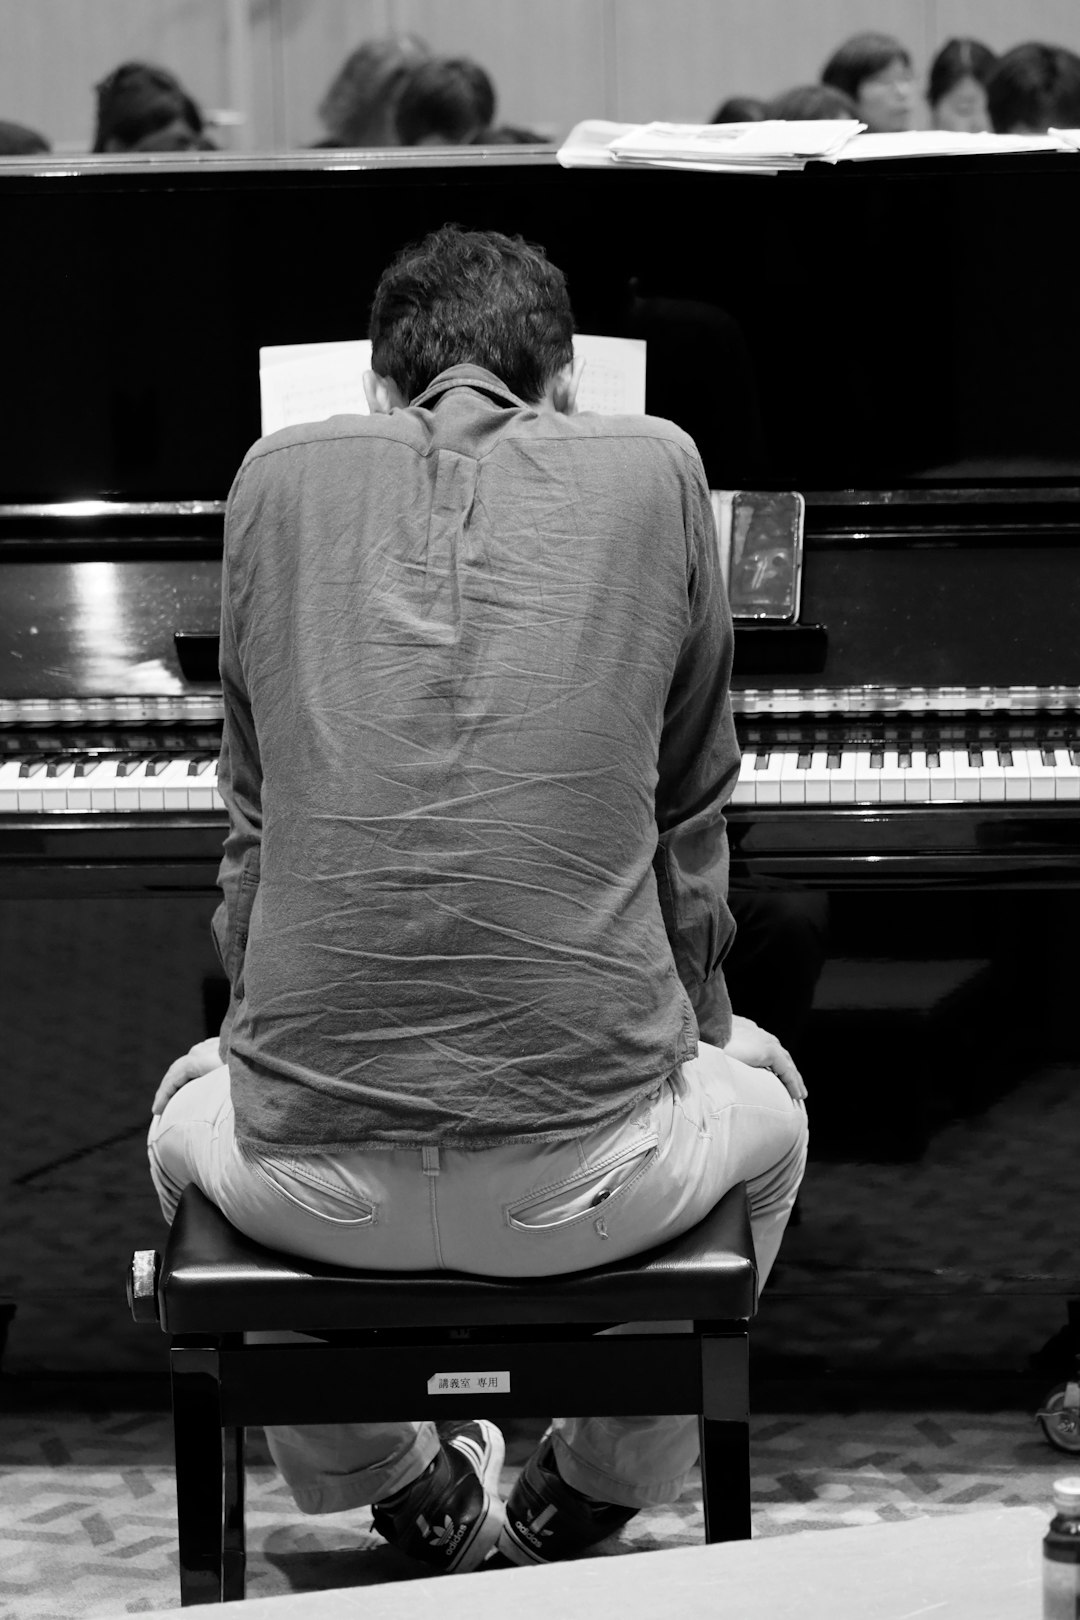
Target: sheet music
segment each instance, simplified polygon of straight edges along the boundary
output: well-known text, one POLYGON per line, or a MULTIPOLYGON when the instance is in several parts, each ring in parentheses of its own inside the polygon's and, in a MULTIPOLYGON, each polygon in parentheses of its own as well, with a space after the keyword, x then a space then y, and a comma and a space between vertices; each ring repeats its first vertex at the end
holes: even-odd
MULTIPOLYGON (((260 347, 261 422, 263 435, 294 425, 323 420, 338 414, 368 414, 362 379, 371 366, 372 343, 366 339, 260 347)), ((642 340, 578 334, 574 338, 575 355, 586 359, 578 396, 578 410, 607 414, 643 414, 645 407, 646 343, 642 340)))

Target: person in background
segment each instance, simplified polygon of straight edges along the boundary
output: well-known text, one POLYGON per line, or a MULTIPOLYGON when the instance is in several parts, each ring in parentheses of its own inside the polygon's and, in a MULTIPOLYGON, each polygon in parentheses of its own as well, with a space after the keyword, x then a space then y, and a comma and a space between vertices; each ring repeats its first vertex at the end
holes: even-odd
POLYGON ((766 116, 766 106, 763 100, 748 96, 737 95, 728 98, 718 107, 711 120, 713 124, 722 123, 751 122, 763 120, 766 116))
POLYGON ((8 121, 0 121, 0 156, 13 156, 45 153, 51 151, 50 142, 38 132, 20 124, 8 121))
POLYGON ((397 140, 403 146, 470 144, 494 123, 496 99, 492 81, 483 68, 470 58, 433 58, 411 71, 402 90, 396 111, 397 140))
POLYGON ((508 125, 500 125, 493 128, 486 128, 473 138, 472 145, 554 145, 552 137, 541 134, 524 126, 508 125))
POLYGON ((861 119, 871 133, 901 132, 913 128, 916 101, 915 80, 911 56, 899 40, 889 35, 867 32, 852 36, 833 53, 822 71, 821 82, 851 97, 861 119))
POLYGON ((214 144, 207 136, 203 116, 197 104, 175 76, 159 66, 134 61, 121 64, 95 87, 97 99, 96 126, 92 151, 99 153, 186 151, 212 149, 214 144))
POLYGON ((987 46, 972 38, 951 38, 938 52, 931 63, 926 94, 931 116, 931 127, 940 130, 980 133, 990 129, 986 85, 998 59, 987 46))
POLYGON ((318 110, 328 134, 316 144, 320 148, 393 146, 398 143, 395 119, 397 104, 409 74, 431 56, 425 41, 415 34, 402 33, 365 41, 348 56, 326 92, 318 110))
POLYGON ((999 133, 1045 133, 1051 126, 1071 128, 1080 126, 1080 56, 1066 48, 1031 42, 1016 46, 1000 58, 987 84, 988 107, 993 130, 999 133))
POLYGON ((774 119, 799 121, 814 120, 844 120, 857 119, 859 115, 855 104, 849 95, 828 85, 810 84, 795 87, 779 95, 768 105, 767 116, 774 119))

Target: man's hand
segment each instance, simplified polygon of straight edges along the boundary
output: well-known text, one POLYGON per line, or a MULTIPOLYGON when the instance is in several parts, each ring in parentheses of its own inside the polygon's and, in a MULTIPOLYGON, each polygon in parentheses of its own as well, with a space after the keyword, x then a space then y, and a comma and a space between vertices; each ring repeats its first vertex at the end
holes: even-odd
POLYGON ((170 1065, 157 1090, 152 1105, 152 1114, 157 1115, 162 1113, 171 1097, 188 1082, 222 1066, 218 1037, 212 1037, 197 1043, 183 1056, 170 1065))
POLYGON ((793 1098, 800 1100, 807 1098, 807 1089, 790 1055, 776 1038, 747 1018, 733 1015, 731 1037, 723 1049, 726 1054, 750 1066, 768 1069, 775 1073, 793 1098))

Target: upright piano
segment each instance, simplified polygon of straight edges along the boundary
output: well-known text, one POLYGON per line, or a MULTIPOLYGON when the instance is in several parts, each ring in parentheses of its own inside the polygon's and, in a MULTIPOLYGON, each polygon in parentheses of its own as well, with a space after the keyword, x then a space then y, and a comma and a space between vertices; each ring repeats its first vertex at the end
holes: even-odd
POLYGON ((566 271, 579 330, 647 339, 647 408, 693 433, 713 489, 799 489, 807 504, 800 622, 737 629, 735 703, 744 764, 729 818, 735 890, 845 893, 1062 895, 1080 884, 1080 318, 1070 291, 1080 232, 1080 157, 1051 154, 827 165, 773 178, 561 169, 550 150, 502 150, 297 154, 271 158, 24 159, 0 164, 0 196, 9 246, 0 265, 6 343, 0 391, 0 893, 17 898, 212 895, 225 820, 214 782, 222 709, 214 662, 224 501, 237 466, 260 430, 259 347, 362 337, 377 276, 397 249, 445 222, 524 234, 566 271))

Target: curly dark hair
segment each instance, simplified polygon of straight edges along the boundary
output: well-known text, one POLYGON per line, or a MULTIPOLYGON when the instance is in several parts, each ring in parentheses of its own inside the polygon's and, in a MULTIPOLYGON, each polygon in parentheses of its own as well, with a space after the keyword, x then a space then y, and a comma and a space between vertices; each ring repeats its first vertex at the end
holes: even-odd
POLYGON ((417 397, 445 368, 470 362, 493 372, 510 391, 526 402, 538 402, 552 376, 572 359, 573 320, 565 277, 547 258, 543 249, 517 237, 447 225, 401 252, 381 276, 373 301, 370 320, 374 372, 393 380, 407 400, 417 397))

